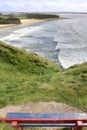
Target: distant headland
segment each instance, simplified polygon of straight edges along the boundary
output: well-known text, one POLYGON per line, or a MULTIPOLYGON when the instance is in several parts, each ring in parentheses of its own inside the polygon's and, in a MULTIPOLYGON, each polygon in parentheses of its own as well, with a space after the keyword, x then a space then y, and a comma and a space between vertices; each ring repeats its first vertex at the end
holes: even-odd
POLYGON ((48 19, 52 19, 59 18, 59 16, 57 15, 51 14, 47 14, 33 13, 20 13, 16 14, 18 13, 14 14, 16 13, 12 14, 6 14, 0 13, 0 24, 21 24, 21 19, 36 19, 41 20, 48 19))

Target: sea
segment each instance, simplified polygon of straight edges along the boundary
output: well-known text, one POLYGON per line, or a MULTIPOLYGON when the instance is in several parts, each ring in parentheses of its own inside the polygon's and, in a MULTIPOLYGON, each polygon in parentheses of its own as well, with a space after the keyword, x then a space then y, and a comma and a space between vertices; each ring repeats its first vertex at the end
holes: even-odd
POLYGON ((46 58, 51 61, 65 69, 77 64, 81 64, 82 63, 87 62, 87 14, 85 13, 55 13, 64 19, 62 19, 36 23, 21 25, 10 27, 0 29, 0 40, 17 47, 25 49, 28 51, 37 53, 39 55, 46 58))

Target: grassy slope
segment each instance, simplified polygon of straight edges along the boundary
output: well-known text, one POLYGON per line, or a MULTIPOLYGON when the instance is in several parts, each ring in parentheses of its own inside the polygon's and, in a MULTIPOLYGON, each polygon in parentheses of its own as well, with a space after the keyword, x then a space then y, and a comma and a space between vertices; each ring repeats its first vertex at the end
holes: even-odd
POLYGON ((0 107, 2 107, 8 104, 14 104, 21 103, 29 101, 51 101, 53 100, 67 103, 77 107, 86 111, 87 111, 87 63, 81 64, 83 65, 78 65, 65 70, 62 70, 55 65, 33 53, 29 53, 25 51, 8 45, 1 42, 0 43, 0 107))

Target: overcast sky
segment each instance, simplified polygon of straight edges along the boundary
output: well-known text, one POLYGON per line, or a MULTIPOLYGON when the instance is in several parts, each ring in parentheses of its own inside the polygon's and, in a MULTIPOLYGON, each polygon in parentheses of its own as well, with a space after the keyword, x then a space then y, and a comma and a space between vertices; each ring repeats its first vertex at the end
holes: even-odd
POLYGON ((87 0, 0 0, 0 12, 16 12, 14 11, 21 12, 45 12, 43 11, 48 12, 55 12, 53 11, 60 12, 87 12, 87 0))

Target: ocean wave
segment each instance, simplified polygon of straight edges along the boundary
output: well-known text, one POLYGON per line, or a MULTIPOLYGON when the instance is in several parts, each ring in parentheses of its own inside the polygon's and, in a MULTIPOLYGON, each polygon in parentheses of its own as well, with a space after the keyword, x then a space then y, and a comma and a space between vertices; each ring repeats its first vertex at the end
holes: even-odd
POLYGON ((74 19, 70 19, 51 21, 43 23, 39 24, 41 25, 36 24, 33 26, 34 25, 30 25, 22 26, 20 29, 16 28, 16 30, 10 30, 10 33, 0 39, 1 40, 5 41, 13 45, 24 48, 29 51, 32 51, 36 53, 41 55, 57 64, 58 62, 59 66, 61 64, 63 68, 67 68, 73 65, 82 63, 87 61, 87 27, 86 22, 87 24, 87 19, 86 15, 77 15, 67 14, 67 17, 71 17, 74 19))
POLYGON ((59 52, 58 58, 60 62, 63 67, 63 68, 67 68, 76 64, 80 64, 86 62, 87 62, 87 48, 82 48, 78 49, 73 49, 75 50, 71 49, 61 49, 59 52))
POLYGON ((20 40, 20 38, 27 35, 28 34, 30 34, 36 31, 41 29, 41 27, 37 26, 33 27, 28 27, 21 29, 17 29, 19 30, 14 31, 8 35, 0 39, 3 41, 9 41, 16 40, 20 40))

